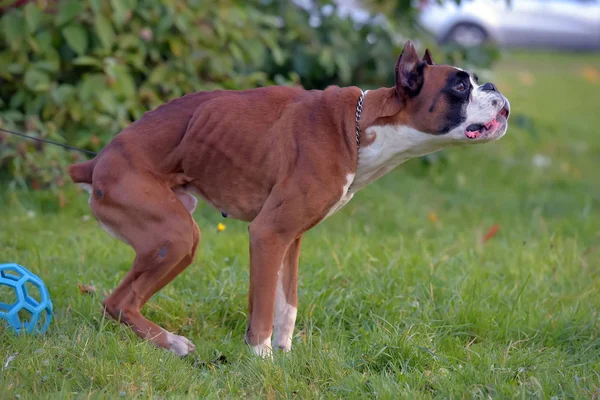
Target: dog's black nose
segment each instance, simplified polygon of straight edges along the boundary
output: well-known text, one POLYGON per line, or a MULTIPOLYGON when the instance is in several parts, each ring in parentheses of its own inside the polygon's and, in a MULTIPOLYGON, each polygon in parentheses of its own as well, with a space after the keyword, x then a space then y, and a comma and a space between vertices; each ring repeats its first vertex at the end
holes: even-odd
POLYGON ((489 83, 485 83, 481 88, 483 91, 497 91, 497 90, 496 86, 492 83, 488 82, 489 83))

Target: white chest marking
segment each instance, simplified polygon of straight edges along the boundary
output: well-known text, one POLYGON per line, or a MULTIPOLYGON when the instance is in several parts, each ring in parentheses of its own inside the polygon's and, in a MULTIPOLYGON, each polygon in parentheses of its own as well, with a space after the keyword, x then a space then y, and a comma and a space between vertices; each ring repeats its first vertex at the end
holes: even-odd
MULTIPOLYGON (((411 127, 399 125, 384 125, 382 126, 372 126, 367 129, 366 134, 375 134, 376 138, 370 145, 360 148, 358 166, 351 193, 361 189, 390 171, 400 164, 412 158, 435 152, 453 143, 453 135, 434 135, 421 132, 411 127)), ((347 195, 352 196, 352 193, 347 195)))
POLYGON ((334 205, 333 205, 329 211, 323 219, 324 220, 336 212, 344 206, 351 200, 353 196, 353 192, 349 192, 350 185, 354 182, 355 174, 351 173, 346 176, 346 183, 342 189, 342 195, 339 201, 334 205))

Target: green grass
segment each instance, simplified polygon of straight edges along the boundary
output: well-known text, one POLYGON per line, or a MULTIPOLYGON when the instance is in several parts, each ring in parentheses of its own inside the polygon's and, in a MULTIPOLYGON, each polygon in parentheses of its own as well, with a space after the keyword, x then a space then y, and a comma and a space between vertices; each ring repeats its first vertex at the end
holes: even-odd
POLYGON ((99 309, 104 293, 114 288, 131 264, 133 250, 107 236, 89 216, 86 196, 74 189, 67 194, 68 206, 60 210, 52 193, 4 190, 0 204, 0 259, 21 263, 40 275, 48 285, 57 311, 48 334, 37 337, 0 332, 0 369, 10 355, 19 354, 0 374, 0 397, 158 397, 343 398, 591 398, 600 396, 600 132, 600 85, 588 71, 600 68, 600 55, 510 55, 493 73, 512 103, 513 115, 508 135, 498 143, 447 150, 439 161, 426 168, 420 160, 413 160, 358 194, 347 207, 304 236, 300 270, 300 305, 292 354, 276 354, 273 362, 253 358, 242 340, 246 324, 248 269, 246 224, 225 219, 227 230, 217 234, 216 225, 222 221, 218 212, 202 205, 196 214, 203 236, 197 259, 189 269, 148 303, 144 314, 168 329, 191 338, 198 351, 184 360, 141 341, 127 329, 102 318, 99 309), (77 283, 95 285, 96 295, 80 294, 77 283), (496 223, 498 234, 483 245, 481 238, 496 223), (587 65, 588 79, 580 73, 587 65))

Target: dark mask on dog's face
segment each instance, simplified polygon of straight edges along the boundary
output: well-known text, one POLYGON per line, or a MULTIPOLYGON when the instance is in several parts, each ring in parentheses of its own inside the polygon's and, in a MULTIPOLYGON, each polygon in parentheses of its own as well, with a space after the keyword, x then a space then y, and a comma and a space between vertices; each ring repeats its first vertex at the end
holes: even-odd
POLYGON ((508 116, 510 112, 509 101, 490 83, 479 85, 476 79, 467 72, 455 67, 444 65, 435 65, 428 50, 423 58, 419 58, 412 43, 408 42, 398 60, 396 67, 396 92, 405 105, 403 115, 409 116, 409 120, 403 119, 402 124, 407 125, 424 134, 439 135, 450 141, 478 143, 496 140, 506 134, 508 116))

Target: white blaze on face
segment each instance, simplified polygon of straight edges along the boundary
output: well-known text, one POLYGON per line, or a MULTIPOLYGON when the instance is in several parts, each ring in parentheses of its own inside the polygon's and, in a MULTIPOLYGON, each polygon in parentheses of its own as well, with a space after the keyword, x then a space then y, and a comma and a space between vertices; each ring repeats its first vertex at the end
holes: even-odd
POLYGON ((284 292, 282 277, 284 265, 282 265, 279 273, 279 277, 276 290, 275 309, 273 340, 273 344, 276 349, 280 349, 287 352, 291 350, 292 339, 297 313, 297 308, 289 304, 288 304, 285 291, 284 292))
POLYGON ((471 124, 485 124, 494 119, 504 104, 501 96, 499 96, 498 92, 481 90, 479 85, 474 81, 472 75, 470 79, 472 87, 471 97, 466 110, 466 117, 465 128, 471 124))

